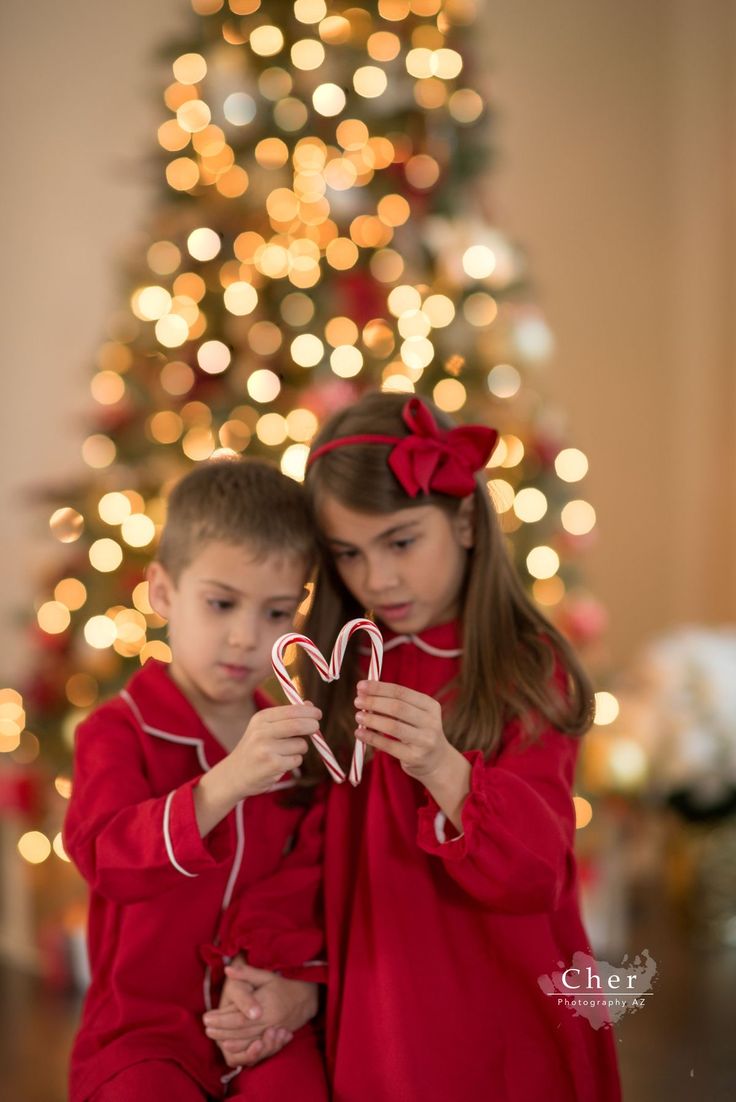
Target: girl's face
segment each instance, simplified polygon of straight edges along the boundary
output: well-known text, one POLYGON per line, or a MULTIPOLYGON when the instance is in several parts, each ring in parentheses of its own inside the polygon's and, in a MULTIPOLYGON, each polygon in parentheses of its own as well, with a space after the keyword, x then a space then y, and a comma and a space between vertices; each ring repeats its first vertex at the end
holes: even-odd
POLYGON ((393 630, 403 633, 415 633, 458 616, 460 612, 460 598, 467 565, 468 549, 473 546, 472 497, 464 500, 454 517, 435 505, 414 506, 385 514, 366 514, 349 508, 328 494, 321 502, 320 521, 323 535, 344 585, 360 604, 393 630))

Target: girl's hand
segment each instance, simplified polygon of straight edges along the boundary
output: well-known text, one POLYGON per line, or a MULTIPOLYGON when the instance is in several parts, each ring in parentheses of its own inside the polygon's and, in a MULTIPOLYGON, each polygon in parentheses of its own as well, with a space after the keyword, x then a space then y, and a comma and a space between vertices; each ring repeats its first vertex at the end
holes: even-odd
POLYGON ((357 686, 356 709, 356 737, 366 744, 383 751, 398 759, 406 773, 426 784, 429 779, 443 770, 453 755, 458 754, 448 741, 443 730, 441 708, 437 701, 424 694, 399 685, 374 681, 360 681, 357 686))
POLYGON ((462 832, 462 808, 470 790, 471 767, 468 760, 449 743, 444 733, 439 703, 427 695, 398 685, 373 681, 360 681, 358 687, 356 720, 358 725, 355 736, 366 744, 389 754, 398 760, 407 774, 422 783, 457 830, 462 832))

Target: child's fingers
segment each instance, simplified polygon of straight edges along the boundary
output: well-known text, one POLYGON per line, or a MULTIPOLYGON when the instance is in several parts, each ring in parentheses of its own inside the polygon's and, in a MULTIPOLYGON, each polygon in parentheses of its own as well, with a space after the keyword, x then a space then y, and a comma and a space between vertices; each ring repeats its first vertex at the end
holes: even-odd
POLYGON ((299 755, 303 756, 307 753, 309 746, 308 742, 304 739, 300 738, 286 738, 279 741, 276 748, 279 754, 289 756, 299 755))
POLYGON ((386 735, 407 745, 417 745, 422 735, 421 731, 400 721, 370 713, 358 711, 355 716, 358 727, 377 734, 386 735))
POLYGON ((204 1015, 203 1020, 206 1030, 215 1030, 226 1031, 237 1030, 243 1028, 248 1024, 248 1020, 245 1015, 241 1011, 234 1007, 227 1007, 229 1008, 217 1011, 211 1011, 204 1015))
POLYGON ((297 718, 317 719, 318 720, 322 718, 322 714, 321 710, 311 703, 306 703, 302 704, 293 704, 285 705, 264 709, 260 714, 264 716, 264 721, 271 723, 279 723, 285 720, 293 720, 297 718))
POLYGON ((256 968, 244 962, 229 964, 225 966, 225 973, 233 978, 243 980, 257 987, 270 982, 278 977, 277 973, 263 969, 256 968))
POLYGON ((357 683, 357 695, 363 697, 369 694, 375 697, 379 697, 383 700, 400 700, 417 708, 424 713, 434 710, 437 706, 437 702, 431 697, 426 694, 402 686, 387 682, 363 680, 357 683))
POLYGON ((221 1046, 230 1045, 241 1046, 260 1038, 264 1032, 262 1024, 245 1022, 236 1028, 228 1029, 215 1026, 208 1026, 205 1030, 207 1036, 221 1046))
POLYGON ((401 742, 369 729, 361 727, 356 729, 355 738, 376 749, 384 751, 403 763, 409 761, 413 749, 401 742))
POLYGON ((262 1057, 263 1047, 262 1041, 258 1040, 236 1051, 228 1052, 223 1051, 223 1055, 227 1064, 231 1067, 250 1066, 257 1064, 262 1057))
POLYGON ((366 714, 379 720, 388 722, 401 723, 406 727, 416 730, 425 730, 430 726, 427 714, 421 712, 412 706, 396 700, 391 700, 358 696, 355 702, 358 717, 366 714))

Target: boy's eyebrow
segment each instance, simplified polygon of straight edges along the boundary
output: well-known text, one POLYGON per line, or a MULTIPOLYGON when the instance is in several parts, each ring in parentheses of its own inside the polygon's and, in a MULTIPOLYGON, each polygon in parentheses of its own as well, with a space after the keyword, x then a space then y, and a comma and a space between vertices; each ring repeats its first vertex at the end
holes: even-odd
MULTIPOLYGON (((201 578, 200 582, 205 585, 211 585, 235 594, 244 595, 242 591, 231 585, 215 579, 201 578)), ((275 602, 282 601, 300 601, 304 599, 306 588, 305 587, 297 593, 271 596, 266 599, 275 602)))
MULTIPOLYGON (((411 520, 392 527, 378 534, 371 542, 376 542, 394 535, 404 529, 418 525, 421 522, 418 520, 411 520)), ((327 540, 330 544, 350 547, 355 546, 349 542, 327 536, 327 540)))

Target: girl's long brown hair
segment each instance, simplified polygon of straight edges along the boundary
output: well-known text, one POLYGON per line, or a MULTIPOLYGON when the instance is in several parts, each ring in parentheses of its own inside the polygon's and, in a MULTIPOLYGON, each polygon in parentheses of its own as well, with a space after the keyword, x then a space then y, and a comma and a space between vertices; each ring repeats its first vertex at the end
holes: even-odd
MULTIPOLYGON (((504 725, 519 716, 532 738, 545 721, 566 734, 580 736, 591 726, 593 706, 592 686, 570 644, 534 605, 521 584, 511 560, 489 495, 484 473, 478 473, 474 495, 474 545, 469 553, 461 609, 463 653, 459 676, 450 689, 444 711, 445 733, 458 750, 478 749, 489 755, 499 746, 504 725), (552 677, 556 658, 567 675, 566 694, 555 687, 552 677)), ((339 447, 317 458, 308 470, 305 482, 318 531, 321 503, 328 494, 350 509, 371 514, 386 514, 415 505, 435 505, 454 517, 462 500, 439 493, 410 498, 391 472, 387 460, 391 445, 368 444, 339 447)), ((333 748, 347 760, 354 744, 354 689, 359 676, 356 649, 351 643, 340 680, 328 689, 310 662, 299 654, 299 671, 304 697, 323 709, 322 729, 333 748)), ((366 614, 341 581, 326 545, 321 544, 313 600, 302 629, 328 657, 341 626, 348 620, 366 614)), ((313 442, 313 450, 336 438, 367 433, 403 436, 409 434, 400 414, 407 399, 404 394, 372 393, 329 419, 313 442)), ((454 427, 450 418, 427 402, 441 428, 454 427)), ((306 771, 311 773, 315 761, 310 753, 306 771)))

